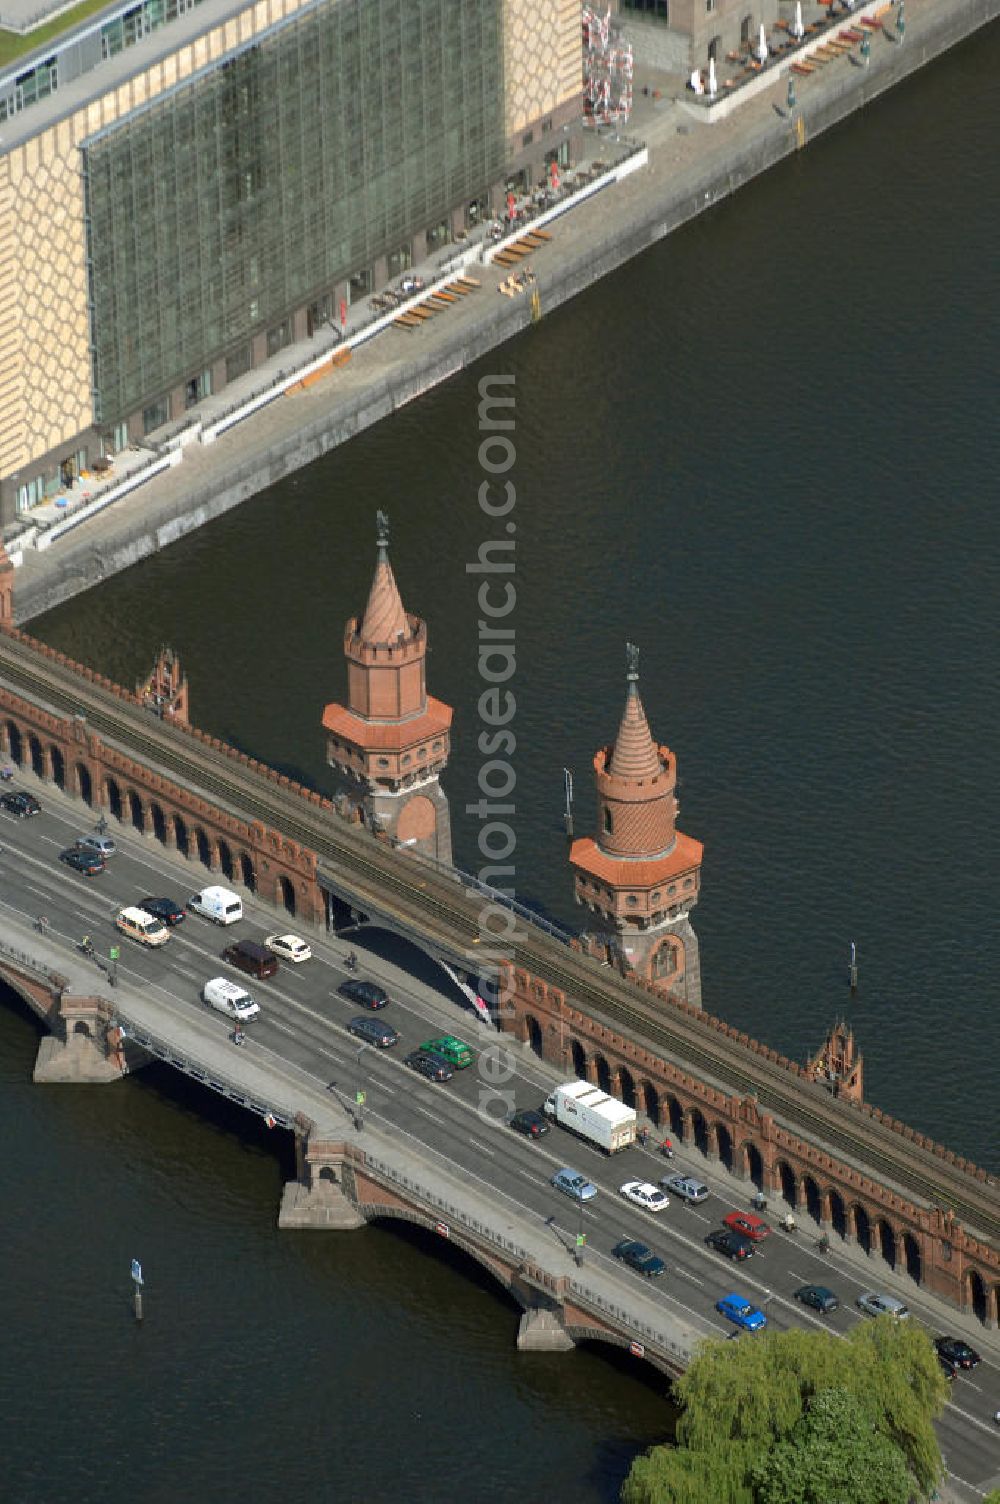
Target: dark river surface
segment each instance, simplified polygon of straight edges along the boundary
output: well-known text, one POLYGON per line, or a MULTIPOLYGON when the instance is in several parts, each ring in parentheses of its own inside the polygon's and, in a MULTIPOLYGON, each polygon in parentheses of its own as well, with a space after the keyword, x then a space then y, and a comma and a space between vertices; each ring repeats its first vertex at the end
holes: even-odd
MULTIPOLYGON (((996 125, 1000 108, 1000 31, 996 26, 445 387, 181 544, 31 625, 37 635, 129 684, 166 641, 179 650, 191 679, 195 722, 323 788, 322 704, 344 693, 343 620, 363 607, 372 571, 375 508, 389 511, 394 563, 406 606, 429 620, 429 688, 455 707, 454 752, 447 775, 459 862, 477 867, 476 824, 462 809, 477 797, 477 580, 464 570, 486 538, 504 536, 478 507, 477 383, 484 374, 516 375, 516 856, 518 891, 565 924, 577 925, 560 821, 564 765, 576 774, 578 831, 592 822, 591 755, 615 730, 623 702, 626 639, 641 645, 642 692, 655 733, 678 753, 682 828, 706 842, 699 929, 707 1007, 796 1058, 844 1011, 865 1050, 868 1098, 982 1163, 999 1165, 997 1076, 998 653, 998 339, 996 125), (858 943, 862 992, 852 1004, 846 985, 850 941, 858 943)), ((31 1087, 36 1028, 11 1005, 0 1014, 0 1125, 7 1143, 5 1438, 5 1496, 15 1501, 229 1499, 613 1501, 634 1451, 660 1437, 668 1419, 660 1388, 589 1352, 553 1359, 515 1354, 516 1314, 487 1282, 382 1229, 331 1237, 277 1234, 274 1217, 287 1164, 272 1137, 154 1073, 109 1090, 31 1087), (127 1261, 141 1251, 152 1284, 141 1331, 128 1314, 127 1261)))

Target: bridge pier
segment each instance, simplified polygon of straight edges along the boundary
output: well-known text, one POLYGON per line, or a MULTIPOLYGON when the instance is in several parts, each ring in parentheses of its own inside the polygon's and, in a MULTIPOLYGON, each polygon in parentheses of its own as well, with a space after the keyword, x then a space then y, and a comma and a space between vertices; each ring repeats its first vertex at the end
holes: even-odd
POLYGON ((534 1307, 525 1311, 520 1318, 516 1345, 519 1351, 538 1352, 563 1352, 571 1350, 575 1347, 574 1339, 566 1332, 559 1310, 550 1308, 534 1307))
POLYGON ((355 1230, 365 1225, 365 1218, 358 1210, 353 1197, 353 1169, 347 1162, 346 1145, 309 1138, 308 1125, 303 1124, 296 1138, 297 1180, 285 1184, 278 1218, 279 1230, 355 1230))
POLYGON ((118 1080, 130 1070, 120 1029, 109 1025, 112 1014, 111 1005, 96 997, 64 996, 60 1001, 57 1017, 64 1027, 59 1034, 50 1034, 41 1040, 32 1078, 36 1084, 101 1084, 118 1080))

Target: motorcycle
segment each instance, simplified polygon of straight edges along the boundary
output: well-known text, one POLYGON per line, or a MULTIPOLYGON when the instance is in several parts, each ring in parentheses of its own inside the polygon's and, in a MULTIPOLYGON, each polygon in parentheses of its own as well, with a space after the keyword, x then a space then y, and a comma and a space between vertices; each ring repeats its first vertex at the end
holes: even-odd
POLYGON ((355 952, 350 952, 345 958, 344 963, 346 970, 352 974, 356 972, 358 967, 358 962, 355 952))
POLYGON ((93 958, 95 954, 95 949, 93 941, 88 936, 77 942, 77 949, 86 956, 93 958))

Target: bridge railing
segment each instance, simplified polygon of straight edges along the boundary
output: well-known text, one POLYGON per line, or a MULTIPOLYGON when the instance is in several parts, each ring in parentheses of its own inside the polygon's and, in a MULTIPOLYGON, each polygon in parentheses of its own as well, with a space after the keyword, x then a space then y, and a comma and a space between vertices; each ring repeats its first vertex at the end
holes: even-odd
POLYGON ((295 1128, 296 1112, 291 1107, 264 1100, 230 1078, 225 1073, 207 1069, 175 1046, 158 1037, 146 1028, 133 1022, 124 1014, 116 1012, 109 1027, 119 1027, 124 1039, 137 1045, 147 1053, 181 1071, 188 1076, 224 1096, 229 1100, 282 1128, 291 1129, 295 1128))
MULTIPOLYGON (((464 888, 475 892, 518 915, 533 926, 541 929, 560 942, 568 946, 575 937, 569 932, 503 891, 486 884, 473 874, 453 865, 444 863, 435 858, 421 854, 418 861, 433 868, 442 876, 458 881, 464 888)), ((396 849, 400 849, 404 843, 394 840, 390 843, 396 849)))
MULTIPOLYGON (((546 1271, 538 1268, 538 1258, 515 1239, 506 1236, 481 1219, 471 1215, 446 1197, 437 1194, 412 1176, 402 1172, 366 1151, 365 1167, 412 1195, 473 1237, 514 1258, 521 1264, 537 1271, 542 1277, 541 1282, 555 1289, 557 1280, 546 1271)), ((687 1366, 693 1355, 692 1349, 650 1324, 639 1319, 626 1308, 602 1296, 590 1286, 570 1276, 565 1286, 580 1303, 599 1312, 625 1329, 631 1339, 656 1348, 659 1354, 673 1358, 679 1366, 687 1366)))
POLYGON ((0 938, 0 956, 9 960, 57 989, 67 986, 67 979, 61 974, 54 971, 32 955, 0 938))

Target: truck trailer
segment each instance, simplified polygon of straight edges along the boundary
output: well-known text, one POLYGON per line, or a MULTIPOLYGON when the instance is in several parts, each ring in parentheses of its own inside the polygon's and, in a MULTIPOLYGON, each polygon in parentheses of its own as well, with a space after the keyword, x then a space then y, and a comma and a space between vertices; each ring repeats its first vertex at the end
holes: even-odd
POLYGON ((635 1110, 610 1097, 599 1088, 584 1081, 574 1080, 560 1084, 554 1089, 542 1106, 546 1115, 611 1155, 635 1142, 637 1135, 637 1118, 635 1110))

